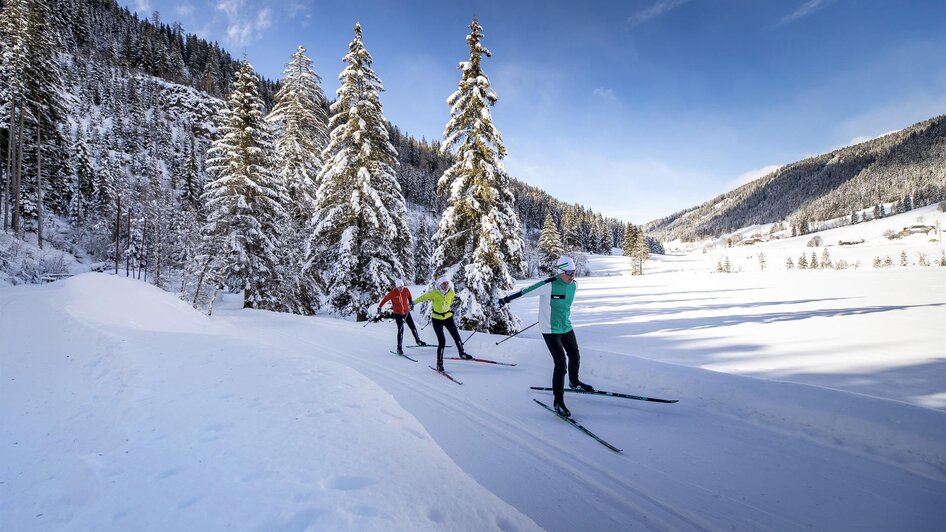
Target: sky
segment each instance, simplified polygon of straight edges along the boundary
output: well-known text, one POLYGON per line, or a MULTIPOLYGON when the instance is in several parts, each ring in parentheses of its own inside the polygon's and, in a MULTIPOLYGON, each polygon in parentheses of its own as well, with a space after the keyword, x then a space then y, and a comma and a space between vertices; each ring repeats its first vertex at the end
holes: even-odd
POLYGON ((238 58, 245 54, 260 74, 276 80, 297 46, 304 45, 327 95, 334 95, 355 22, 361 22, 364 41, 386 90, 381 96, 386 118, 414 137, 439 140, 450 115, 446 100, 459 83, 458 62, 469 59, 465 39, 472 16, 480 20, 491 55, 483 65, 499 98, 492 115, 510 153, 504 161, 509 174, 557 197, 630 222, 643 223, 701 203, 782 165, 895 131, 946 112, 946 4, 939 0, 898 2, 883 0, 690 0, 458 2, 441 1, 245 0, 190 1, 170 0, 123 0, 119 2, 146 17, 158 10, 163 22, 181 21, 185 31, 216 41, 238 58))

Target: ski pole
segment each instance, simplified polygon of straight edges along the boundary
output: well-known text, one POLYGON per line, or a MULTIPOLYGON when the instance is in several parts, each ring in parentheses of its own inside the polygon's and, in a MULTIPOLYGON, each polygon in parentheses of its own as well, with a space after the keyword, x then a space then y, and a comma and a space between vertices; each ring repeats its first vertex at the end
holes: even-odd
POLYGON ((465 345, 467 342, 477 331, 473 331, 467 338, 467 339, 463 341, 461 345, 465 345))
POLYGON ((420 329, 421 331, 425 329, 431 323, 431 319, 428 319, 428 320, 424 326, 420 329))
POLYGON ((498 345, 526 330, 538 324, 540 322, 537 322, 516 332, 510 335, 506 338, 505 339, 495 343, 498 345))

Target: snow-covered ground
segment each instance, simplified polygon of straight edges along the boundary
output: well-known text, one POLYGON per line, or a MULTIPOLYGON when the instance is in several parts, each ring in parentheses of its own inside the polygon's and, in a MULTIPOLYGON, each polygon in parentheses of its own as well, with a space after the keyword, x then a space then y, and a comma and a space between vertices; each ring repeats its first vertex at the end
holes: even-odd
MULTIPOLYGON (((572 318, 582 347, 582 378, 602 389, 681 400, 669 405, 594 396, 566 395, 573 417, 624 451, 614 453, 533 403, 533 397, 550 403, 550 393, 529 390, 550 382, 551 359, 534 328, 497 346, 503 338, 477 333, 466 344, 474 355, 519 364, 511 367, 447 360, 447 367, 464 385, 456 385, 429 369, 434 349, 407 349, 420 363, 392 355, 395 326, 241 310, 238 296, 227 296, 210 319, 152 285, 94 272, 47 285, 0 287, 0 530, 645 530, 946 530, 946 267, 910 267, 785 271, 780 263, 759 273, 746 258, 742 274, 713 273, 716 258, 699 251, 653 258, 644 276, 613 275, 629 269, 623 257, 590 257, 595 277, 581 278, 572 318)), ((795 255, 812 235, 738 248, 738 252, 795 255)), ((536 299, 524 298, 512 303, 524 326, 534 323, 536 299)), ((901 245, 865 235, 865 245, 901 245)), ((429 326, 421 336, 434 340, 429 326)))

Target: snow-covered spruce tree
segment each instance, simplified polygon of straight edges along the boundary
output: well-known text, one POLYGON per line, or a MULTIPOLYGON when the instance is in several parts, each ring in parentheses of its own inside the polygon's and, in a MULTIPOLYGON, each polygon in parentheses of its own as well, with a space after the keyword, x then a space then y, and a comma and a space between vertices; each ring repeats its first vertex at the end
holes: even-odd
POLYGON ((637 227, 635 232, 634 255, 636 275, 644 275, 644 262, 649 256, 649 247, 647 241, 646 235, 641 227, 637 227))
POLYGON ((636 229, 632 223, 626 223, 624 235, 622 242, 622 256, 633 257, 635 238, 635 233, 636 229))
POLYGON ((451 107, 451 118, 445 127, 442 151, 448 152, 456 146, 456 161, 438 181, 438 191, 448 198, 436 237, 435 274, 445 274, 454 280, 459 304, 458 323, 461 327, 505 335, 517 330, 519 323, 508 307, 499 307, 496 300, 514 287, 512 273, 524 270, 522 233, 511 188, 511 181, 500 161, 507 153, 500 134, 494 125, 489 108, 498 100, 481 65, 481 57, 492 55, 481 43, 484 31, 475 18, 470 25, 471 33, 466 37, 470 50, 470 61, 458 64, 462 74, 458 89, 446 100, 451 107))
POLYGON ((607 222, 600 218, 599 223, 599 229, 600 237, 598 253, 605 255, 611 255, 614 242, 612 232, 607 222))
POLYGON ((431 239, 432 232, 427 223, 426 220, 422 220, 419 226, 414 248, 415 272, 413 281, 417 284, 424 284, 431 281, 433 251, 431 239))
POLYGON ((542 275, 552 275, 558 271, 555 267, 555 262, 563 253, 560 235, 556 227, 551 213, 547 213, 538 240, 538 249, 540 256, 540 265, 539 269, 542 275))
POLYGON ((328 119, 324 104, 324 95, 319 84, 320 78, 313 72, 311 59, 306 55, 305 47, 299 46, 284 69, 273 109, 266 119, 277 130, 275 144, 279 175, 285 186, 290 202, 287 210, 291 222, 280 257, 282 270, 288 274, 284 277, 283 291, 285 302, 294 313, 311 314, 320 307, 322 295, 321 280, 313 275, 302 275, 305 256, 306 224, 311 218, 315 208, 316 178, 322 167, 322 153, 328 142, 328 119))
POLYGON ((395 278, 413 278, 413 260, 408 256, 411 246, 406 207, 395 173, 397 154, 389 139, 379 95, 383 88, 380 80, 371 68, 372 59, 362 42, 361 25, 355 24, 355 36, 343 61, 348 65, 339 76, 341 85, 336 94, 337 100, 331 107, 331 138, 323 154, 325 165, 317 177, 315 212, 309 224, 304 272, 322 273, 327 290, 328 302, 339 312, 346 315, 355 314, 357 320, 363 321, 395 278))
POLYGON ((562 215, 561 224, 562 242, 564 250, 568 253, 574 253, 581 250, 581 229, 579 213, 577 206, 566 206, 562 215))
POLYGON ((213 259, 212 263, 230 290, 244 290, 244 308, 280 308, 275 296, 278 292, 276 267, 280 228, 286 216, 283 206, 287 201, 286 193, 278 179, 272 158, 273 142, 262 115, 263 104, 258 93, 258 80, 249 62, 245 58, 238 72, 226 107, 219 118, 218 138, 214 140, 208 152, 207 170, 212 179, 206 186, 203 196, 208 213, 208 221, 204 228, 205 254, 213 259))
POLYGON ((279 89, 275 96, 274 107, 265 120, 276 127, 275 147, 278 158, 279 172, 283 179, 291 202, 290 213, 293 219, 308 221, 314 208, 315 179, 322 166, 321 153, 328 143, 328 119, 324 104, 324 97, 319 78, 312 69, 312 63, 304 47, 300 45, 284 69, 279 89))

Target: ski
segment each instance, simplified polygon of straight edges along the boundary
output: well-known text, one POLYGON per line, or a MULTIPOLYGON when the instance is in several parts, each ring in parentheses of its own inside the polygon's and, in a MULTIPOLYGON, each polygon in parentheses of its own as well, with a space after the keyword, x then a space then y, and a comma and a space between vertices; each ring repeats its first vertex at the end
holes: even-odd
POLYGON ((429 368, 438 373, 444 376, 450 380, 458 384, 459 385, 464 384, 453 377, 448 373, 445 371, 440 371, 436 369, 436 368, 432 366, 428 366, 429 368))
POLYGON ((532 399, 537 403, 560 418, 562 419, 608 448, 616 452, 622 452, 622 450, 615 447, 599 437, 586 428, 570 417, 567 417, 560 414, 546 404, 536 399, 532 399))
MULTIPOLYGON (((406 348, 419 348, 426 347, 435 348, 439 347, 435 344, 429 344, 429 343, 425 345, 414 345, 406 346, 406 348)), ((454 346, 450 345, 446 345, 445 348, 451 348, 454 346)))
POLYGON ((397 353, 396 351, 389 351, 390 353, 406 358, 415 362, 417 362, 419 361, 406 355, 401 353, 397 353))
MULTIPOLYGON (((592 391, 585 391, 577 389, 572 389, 565 387, 564 392, 594 395, 599 395, 622 398, 653 402, 666 403, 675 403, 679 401, 676 399, 665 399, 642 396, 633 395, 614 392, 602 391, 598 390, 592 391)), ((553 391, 553 389, 549 387, 540 387, 534 386, 529 389, 543 391, 553 391)))
POLYGON ((478 362, 498 365, 507 366, 514 366, 518 365, 514 363, 508 363, 502 362, 486 359, 477 358, 475 357, 471 359, 463 359, 459 357, 445 357, 446 359, 453 360, 466 360, 478 362))

